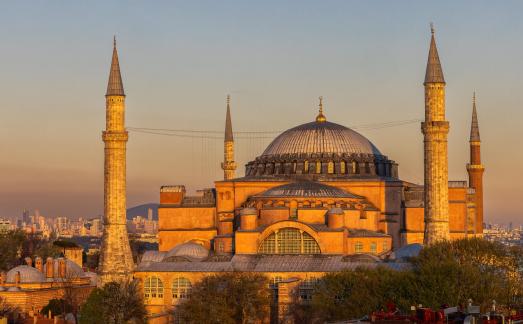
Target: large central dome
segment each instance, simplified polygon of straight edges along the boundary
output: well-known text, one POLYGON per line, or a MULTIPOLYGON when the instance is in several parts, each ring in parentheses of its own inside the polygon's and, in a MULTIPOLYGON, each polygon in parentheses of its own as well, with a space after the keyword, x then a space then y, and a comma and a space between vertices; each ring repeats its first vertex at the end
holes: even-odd
POLYGON ((288 130, 277 136, 264 151, 262 157, 277 155, 288 154, 312 153, 319 154, 327 153, 348 154, 354 154, 381 155, 380 151, 365 137, 351 129, 335 123, 324 121, 315 121, 309 123, 303 124, 288 130))
POLYGON ((323 108, 320 96, 320 111, 315 121, 297 126, 286 131, 275 138, 260 156, 246 165, 246 177, 263 178, 279 178, 283 179, 292 178, 305 178, 309 180, 373 177, 397 178, 397 164, 386 157, 365 137, 351 129, 341 125, 327 121, 323 113, 323 108))

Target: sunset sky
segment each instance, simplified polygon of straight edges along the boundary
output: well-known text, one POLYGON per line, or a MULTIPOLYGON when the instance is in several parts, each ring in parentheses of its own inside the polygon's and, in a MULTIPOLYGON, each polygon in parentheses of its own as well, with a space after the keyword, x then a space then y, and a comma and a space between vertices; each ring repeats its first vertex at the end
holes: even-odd
MULTIPOLYGON (((349 126, 422 119, 424 114, 423 83, 430 36, 429 22, 434 22, 438 47, 447 85, 447 118, 450 122, 449 147, 449 179, 466 181, 472 95, 476 91, 485 175, 485 220, 491 222, 522 224, 523 162, 523 2, 519 1, 260 1, 239 1, 177 1, 1 2, 0 12, 0 217, 18 218, 24 209, 39 209, 44 216, 95 217, 103 212, 103 145, 101 133, 105 126, 105 93, 112 50, 112 37, 116 34, 127 103, 127 127, 223 131, 226 94, 231 94, 234 131, 279 131, 313 120, 317 112, 317 97, 323 95, 327 120, 349 126)), ((222 140, 162 136, 131 132, 128 147, 128 206, 158 201, 160 185, 185 184, 190 191, 211 186, 222 176, 219 163, 222 156, 222 140)), ((358 129, 386 155, 397 162, 401 179, 418 183, 423 182, 423 144, 420 123, 416 121, 395 127, 358 129)), ((238 139, 238 175, 243 175, 245 162, 262 152, 271 139, 238 139)))

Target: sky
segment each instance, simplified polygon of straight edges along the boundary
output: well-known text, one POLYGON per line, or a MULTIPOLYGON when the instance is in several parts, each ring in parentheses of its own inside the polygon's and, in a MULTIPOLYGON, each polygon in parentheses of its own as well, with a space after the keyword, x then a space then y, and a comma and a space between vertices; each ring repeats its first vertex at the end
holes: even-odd
MULTIPOLYGON (((64 1, 0 2, 0 217, 19 217, 23 209, 38 210, 45 216, 93 217, 103 213, 103 143, 100 135, 105 125, 105 95, 114 34, 117 38, 122 76, 127 97, 126 122, 128 127, 223 131, 226 95, 231 94, 233 128, 237 131, 279 131, 313 120, 317 112, 318 96, 323 96, 327 120, 353 126, 422 119, 424 114, 423 81, 430 37, 429 23, 434 22, 439 53, 447 85, 447 118, 450 122, 449 147, 449 179, 466 180, 472 94, 476 90, 485 174, 485 218, 487 222, 522 224, 523 157, 522 146, 523 29, 523 2, 519 1, 239 1, 104 1, 74 2, 64 1)), ((128 206, 158 201, 160 185, 185 184, 189 191, 212 186, 222 175, 219 164, 223 151, 221 140, 152 135, 131 131, 128 146, 128 206)), ((419 121, 395 127, 362 129, 361 133, 368 138, 386 155, 397 162, 401 179, 418 183, 423 181, 423 141, 419 121)), ((263 151, 271 138, 258 139, 238 139, 237 155, 240 176, 246 162, 263 151)))

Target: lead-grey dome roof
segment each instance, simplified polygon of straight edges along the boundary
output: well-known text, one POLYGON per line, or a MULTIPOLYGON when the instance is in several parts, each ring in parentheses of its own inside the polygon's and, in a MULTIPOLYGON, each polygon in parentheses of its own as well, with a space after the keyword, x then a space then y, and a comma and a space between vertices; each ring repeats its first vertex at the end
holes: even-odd
POLYGON ((11 283, 15 283, 15 278, 18 271, 20 274, 20 283, 37 283, 45 281, 45 277, 42 272, 41 272, 35 268, 31 267, 27 265, 21 265, 14 268, 7 272, 7 278, 6 282, 11 283))
POLYGON ((253 196, 257 198, 275 198, 296 197, 300 197, 307 198, 305 197, 330 198, 360 198, 360 197, 333 186, 326 185, 318 182, 306 181, 298 181, 271 188, 260 194, 253 196))
POLYGON ((312 153, 320 154, 325 153, 350 154, 354 153, 361 154, 377 155, 381 156, 381 152, 366 138, 354 130, 338 124, 330 122, 313 122, 303 124, 288 130, 276 137, 263 152, 262 157, 267 156, 289 154, 312 153))
POLYGON ((201 260, 209 256, 209 252, 206 248, 199 244, 191 241, 178 245, 170 250, 166 253, 163 259, 164 261, 171 258, 177 259, 178 258, 187 258, 191 260, 201 260))

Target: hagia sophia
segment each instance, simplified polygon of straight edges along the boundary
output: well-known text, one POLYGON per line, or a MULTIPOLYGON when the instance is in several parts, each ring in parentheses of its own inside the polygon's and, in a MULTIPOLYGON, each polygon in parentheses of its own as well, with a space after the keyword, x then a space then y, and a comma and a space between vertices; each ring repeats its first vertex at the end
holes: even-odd
MULTIPOLYGON (((311 122, 288 129, 276 137, 258 157, 247 163, 241 176, 237 172, 230 97, 227 96, 224 141, 223 179, 214 182, 214 187, 200 190, 198 195, 188 196, 184 184, 165 185, 160 188, 158 251, 146 251, 137 266, 133 263, 126 226, 126 144, 129 136, 125 126, 125 96, 115 41, 106 98, 106 128, 102 136, 105 145, 104 192, 104 230, 97 284, 136 278, 140 283, 147 309, 158 324, 173 321, 172 310, 190 294, 191 287, 205 276, 231 271, 263 273, 269 277, 275 298, 273 318, 283 320, 292 291, 299 290, 299 296, 305 300, 310 297, 313 282, 326 273, 364 266, 372 267, 380 265, 398 269, 406 265, 401 259, 426 244, 466 237, 481 236, 483 227, 483 166, 481 162, 479 129, 475 97, 473 101, 470 136, 470 161, 465 166, 469 176, 468 181, 449 181, 447 138, 449 123, 445 118, 445 81, 432 29, 424 83, 425 99, 425 118, 420 127, 424 138, 424 185, 419 185, 400 178, 400 166, 360 133, 329 120, 320 96, 318 114, 311 114, 311 122)), ((37 290, 53 281, 53 273, 66 271, 65 265, 43 266, 40 259, 38 267, 24 266, 2 278, 2 282, 12 287, 24 282, 37 290)), ((81 273, 81 284, 90 285, 88 276, 81 273)))

